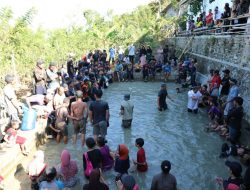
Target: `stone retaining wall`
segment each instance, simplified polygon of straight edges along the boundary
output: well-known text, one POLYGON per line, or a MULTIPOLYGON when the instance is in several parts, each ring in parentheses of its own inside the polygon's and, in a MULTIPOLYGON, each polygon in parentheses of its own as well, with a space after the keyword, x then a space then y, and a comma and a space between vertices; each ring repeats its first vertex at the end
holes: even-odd
POLYGON ((198 71, 205 77, 209 75, 209 69, 218 69, 221 71, 226 68, 231 70, 231 76, 237 79, 239 83, 240 87, 240 94, 244 99, 244 106, 246 114, 246 119, 250 122, 250 35, 240 36, 231 36, 204 36, 188 37, 184 37, 168 38, 167 43, 175 46, 177 51, 178 56, 183 52, 184 48, 189 57, 197 58, 198 62, 198 71))

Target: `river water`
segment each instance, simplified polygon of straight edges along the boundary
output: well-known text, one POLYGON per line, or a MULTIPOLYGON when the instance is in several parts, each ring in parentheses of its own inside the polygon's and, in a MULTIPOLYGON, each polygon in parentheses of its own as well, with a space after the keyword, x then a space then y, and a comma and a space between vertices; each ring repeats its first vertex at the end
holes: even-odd
MULTIPOLYGON (((152 177, 156 174, 160 172, 160 162, 166 159, 171 161, 172 165, 171 173, 177 177, 178 190, 213 190, 218 188, 214 180, 216 176, 228 177, 228 172, 223 160, 218 158, 222 141, 218 135, 204 132, 204 126, 208 125, 209 121, 205 110, 202 110, 196 115, 186 112, 187 96, 186 92, 178 94, 175 92, 176 84, 172 83, 167 84, 169 95, 174 101, 167 100, 169 109, 164 112, 158 112, 156 104, 157 94, 161 84, 157 82, 133 82, 131 83, 114 83, 108 89, 104 91, 103 99, 109 103, 111 116, 110 119, 110 125, 107 136, 108 144, 112 150, 116 150, 118 144, 124 143, 128 145, 130 152, 130 158, 136 158, 137 149, 134 144, 136 138, 141 137, 146 141, 144 146, 149 167, 149 170, 145 173, 140 173, 136 172, 132 173, 138 183, 141 190, 149 190, 150 188, 152 177), (119 115, 120 104, 125 93, 131 93, 131 100, 135 103, 133 124, 131 129, 125 129, 121 128, 121 119, 119 115)), ((51 141, 41 148, 45 153, 45 159, 49 166, 57 165, 60 161, 60 154, 64 147, 71 152, 72 158, 78 161, 80 181, 75 189, 81 189, 86 180, 83 176, 82 163, 82 153, 86 151, 86 147, 82 148, 80 145, 80 140, 78 137, 78 143, 74 146, 71 141, 66 145, 61 144, 57 145, 55 141, 51 141)), ((114 181, 115 176, 115 172, 111 171, 104 174, 106 180, 111 190, 116 189, 114 181)), ((22 180, 22 189, 28 189, 28 180, 22 180)), ((88 124, 87 136, 92 135, 92 129, 88 124)))

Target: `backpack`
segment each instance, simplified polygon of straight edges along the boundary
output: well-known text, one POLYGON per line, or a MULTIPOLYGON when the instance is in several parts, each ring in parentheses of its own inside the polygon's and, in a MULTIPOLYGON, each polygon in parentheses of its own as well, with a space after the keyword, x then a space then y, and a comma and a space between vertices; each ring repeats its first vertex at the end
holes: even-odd
POLYGON ((85 153, 84 154, 86 161, 86 169, 84 171, 85 176, 88 177, 89 177, 91 172, 92 172, 93 168, 93 166, 90 160, 89 160, 87 152, 85 153))

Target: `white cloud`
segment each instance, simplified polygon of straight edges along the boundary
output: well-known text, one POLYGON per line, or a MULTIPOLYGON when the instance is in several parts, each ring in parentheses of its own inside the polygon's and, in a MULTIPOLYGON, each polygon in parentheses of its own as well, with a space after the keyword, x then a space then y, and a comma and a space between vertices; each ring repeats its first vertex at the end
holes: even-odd
POLYGON ((137 7, 137 6, 146 4, 153 0, 0 0, 0 7, 10 6, 12 9, 16 17, 21 15, 25 13, 29 9, 32 7, 36 7, 37 13, 33 21, 33 27, 37 28, 37 26, 41 25, 45 28, 53 28, 64 27, 68 26, 73 23, 82 24, 84 23, 83 16, 83 10, 90 9, 95 10, 104 15, 108 10, 112 9, 115 14, 121 14, 126 12, 131 11, 137 7))

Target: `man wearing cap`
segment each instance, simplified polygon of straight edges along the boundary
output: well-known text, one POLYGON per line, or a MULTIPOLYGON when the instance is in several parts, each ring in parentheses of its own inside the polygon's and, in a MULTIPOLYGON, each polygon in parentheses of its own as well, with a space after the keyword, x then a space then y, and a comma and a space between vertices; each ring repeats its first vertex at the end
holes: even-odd
POLYGON ((57 70, 56 63, 52 62, 51 62, 49 66, 49 70, 48 68, 46 72, 47 73, 47 77, 48 87, 49 88, 55 91, 60 85, 59 82, 59 75, 57 74, 57 70))
POLYGON ((126 174, 124 174, 122 175, 120 180, 116 181, 117 189, 120 190, 139 190, 139 189, 133 176, 126 174))
POLYGON ((171 169, 171 165, 170 161, 166 160, 164 160, 161 164, 161 168, 162 172, 158 174, 153 177, 151 185, 151 189, 149 190, 177 190, 177 184, 175 176, 169 173, 171 169))
POLYGON ((233 107, 233 102, 234 98, 238 96, 239 92, 239 89, 237 85, 237 80, 235 79, 230 78, 229 80, 230 84, 229 94, 228 95, 225 105, 226 105, 224 111, 224 116, 227 117, 228 113, 233 107))
POLYGON ((242 167, 241 164, 235 161, 226 161, 225 164, 229 169, 229 173, 230 175, 228 179, 227 180, 223 180, 223 179, 218 177, 216 178, 217 182, 220 186, 222 190, 237 190, 241 189, 239 188, 243 183, 243 179, 241 175, 242 171, 242 167))
POLYGON ((171 101, 172 99, 168 96, 167 87, 165 83, 162 83, 161 86, 161 88, 158 94, 157 105, 158 103, 158 109, 159 111, 163 111, 167 109, 168 107, 167 108, 166 97, 168 97, 171 101))
POLYGON ((80 131, 81 135, 82 146, 84 146, 85 140, 86 129, 87 115, 87 105, 86 103, 82 101, 83 94, 82 91, 76 91, 76 96, 77 100, 71 104, 71 109, 70 107, 71 115, 71 116, 77 118, 77 120, 73 120, 74 133, 73 136, 73 144, 76 144, 77 138, 78 133, 79 133, 80 131))
POLYGON ((133 117, 133 113, 134 105, 132 101, 130 99, 130 94, 126 94, 125 96, 124 94, 124 100, 122 101, 121 108, 120 107, 121 111, 120 113, 122 116, 122 127, 127 128, 131 127, 133 117))
POLYGON ((42 95, 46 94, 46 78, 47 78, 45 69, 44 68, 44 61, 42 60, 38 60, 35 68, 33 74, 35 82, 35 94, 42 94, 42 95))
POLYGON ((7 111, 9 118, 10 116, 11 121, 18 121, 20 122, 18 115, 19 114, 23 113, 20 102, 18 102, 16 94, 13 86, 14 80, 14 76, 8 74, 8 75, 5 76, 5 82, 7 83, 3 89, 4 99, 7 106, 7 111))
POLYGON ((229 94, 230 84, 229 79, 230 81, 230 70, 226 69, 223 71, 224 75, 225 76, 223 76, 221 84, 222 86, 220 94, 222 96, 227 96, 229 94))

